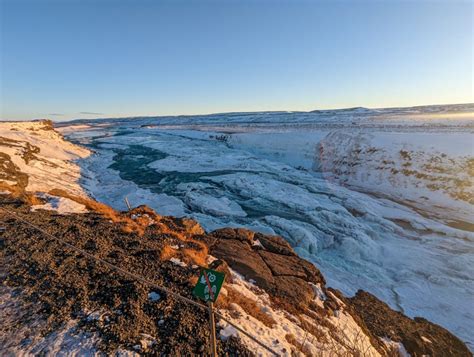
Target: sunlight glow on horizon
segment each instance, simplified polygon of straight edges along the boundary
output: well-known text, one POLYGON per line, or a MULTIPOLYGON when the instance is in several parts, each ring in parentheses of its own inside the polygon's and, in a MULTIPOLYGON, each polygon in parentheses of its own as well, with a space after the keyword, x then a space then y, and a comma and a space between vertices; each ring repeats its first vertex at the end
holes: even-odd
POLYGON ((468 1, 434 2, 381 2, 365 0, 350 2, 303 1, 270 3, 262 1, 220 2, 212 0, 184 3, 142 0, 87 1, 25 0, 21 1, 3 0, 0 4, 1 27, 0 48, 0 120, 28 120, 36 118, 49 118, 58 121, 80 118, 192 115, 233 112, 276 111, 303 111, 357 107, 378 108, 467 103, 473 103, 473 4, 468 1))

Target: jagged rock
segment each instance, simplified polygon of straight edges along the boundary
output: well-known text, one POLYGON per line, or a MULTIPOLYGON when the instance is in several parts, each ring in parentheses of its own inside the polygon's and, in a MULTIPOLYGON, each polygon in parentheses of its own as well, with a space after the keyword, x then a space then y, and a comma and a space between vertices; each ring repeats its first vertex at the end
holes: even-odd
POLYGON ((273 275, 278 276, 293 276, 305 279, 307 278, 306 273, 302 266, 298 264, 299 258, 294 256, 286 256, 278 254, 273 253, 268 251, 263 250, 258 253, 263 259, 272 272, 273 275))
POLYGON ((261 233, 255 233, 254 239, 259 241, 265 249, 271 252, 279 254, 284 255, 296 256, 296 254, 290 245, 282 238, 278 236, 265 235, 261 233))
POLYGON ((301 305, 305 306, 313 299, 315 294, 309 284, 305 280, 298 277, 292 276, 274 276, 274 287, 272 293, 279 298, 283 298, 295 305, 301 305))
MULTIPOLYGON (((316 284, 321 283, 324 287, 325 281, 318 269, 312 264, 302 259, 296 255, 289 244, 284 241, 281 237, 265 235, 244 229, 225 228, 214 231, 209 235, 215 239, 210 246, 210 253, 216 257, 226 261, 232 269, 243 275, 247 280, 254 279, 258 286, 264 289, 273 296, 286 299, 297 305, 306 306, 314 296, 314 292, 308 282, 316 284), (261 242, 260 246, 257 241, 261 242)), ((208 238, 202 237, 205 242, 208 238)))
POLYGON ((426 355, 435 357, 438 356, 472 356, 472 354, 463 342, 445 329, 423 318, 417 317, 412 319, 397 311, 392 310, 389 306, 371 294, 360 289, 354 297, 347 299, 361 317, 370 331, 376 336, 389 338, 394 341, 401 342, 407 351, 413 356, 419 356, 426 355))
POLYGON ((254 239, 255 233, 252 231, 242 228, 223 228, 212 232, 211 235, 220 239, 234 239, 247 242, 251 244, 252 244, 254 239))
POLYGON ((271 272, 257 252, 253 251, 248 243, 233 239, 222 239, 211 249, 211 254, 226 261, 229 265, 232 268, 242 275, 248 280, 252 279, 261 287, 265 289, 270 289, 274 282, 273 276, 271 272))
POLYGON ((318 269, 312 264, 305 261, 297 256, 289 256, 277 254, 263 250, 258 252, 275 276, 291 276, 298 277, 316 284, 320 283, 324 283, 324 279, 318 269))

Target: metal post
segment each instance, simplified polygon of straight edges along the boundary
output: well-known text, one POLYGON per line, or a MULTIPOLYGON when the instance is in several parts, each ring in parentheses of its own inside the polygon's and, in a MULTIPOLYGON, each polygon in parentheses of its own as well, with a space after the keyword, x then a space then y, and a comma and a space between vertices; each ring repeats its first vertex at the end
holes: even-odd
POLYGON ((131 207, 127 197, 126 195, 124 199, 125 201, 129 211, 131 210, 131 207))
POLYGON ((213 303, 214 302, 210 301, 208 302, 209 310, 210 331, 210 353, 212 357, 217 357, 216 336, 215 328, 215 324, 213 308, 213 303))

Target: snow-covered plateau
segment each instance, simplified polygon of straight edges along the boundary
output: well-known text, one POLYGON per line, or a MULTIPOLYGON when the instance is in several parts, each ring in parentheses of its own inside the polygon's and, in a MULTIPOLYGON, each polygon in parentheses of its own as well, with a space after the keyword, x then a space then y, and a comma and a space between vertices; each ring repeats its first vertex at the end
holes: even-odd
POLYGON ((80 155, 77 163, 81 169, 80 184, 93 197, 118 209, 126 209, 125 196, 133 206, 146 204, 165 215, 190 216, 198 220, 206 230, 234 226, 283 236, 302 257, 313 262, 320 268, 330 285, 351 296, 359 288, 367 290, 409 316, 422 316, 447 328, 474 348, 474 218, 473 203, 474 148, 474 104, 372 110, 363 108, 329 111, 299 112, 233 113, 202 116, 133 118, 80 121, 60 124, 58 128, 69 140, 87 146, 94 155, 80 155))

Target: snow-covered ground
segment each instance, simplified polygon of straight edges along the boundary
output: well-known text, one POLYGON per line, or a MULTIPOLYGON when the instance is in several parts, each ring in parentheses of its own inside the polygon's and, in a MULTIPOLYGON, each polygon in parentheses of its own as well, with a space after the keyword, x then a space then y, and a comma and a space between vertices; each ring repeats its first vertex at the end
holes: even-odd
POLYGON ((62 197, 58 197, 44 193, 39 195, 42 199, 47 202, 43 204, 32 205, 30 210, 34 211, 39 209, 48 210, 52 210, 56 211, 61 214, 80 213, 84 213, 88 211, 84 205, 76 202, 68 198, 62 197))
POLYGON ((126 209, 123 197, 127 196, 132 205, 148 204, 162 214, 194 216, 207 230, 225 226, 239 226, 284 236, 302 257, 314 262, 323 272, 330 285, 350 295, 362 287, 410 316, 422 316, 449 329, 473 348, 474 312, 474 226, 473 215, 474 105, 465 105, 371 110, 362 108, 348 110, 307 113, 237 113, 190 117, 141 118, 72 123, 61 129, 70 139, 89 146, 96 153, 79 161, 83 173, 81 185, 98 199, 120 209, 126 209))
MULTIPOLYGON (((316 323, 315 319, 303 314, 299 318, 283 310, 272 308, 269 296, 265 292, 254 285, 246 281, 238 274, 231 270, 233 282, 228 284, 228 287, 237 291, 246 299, 253 302, 270 318, 276 323, 271 327, 249 314, 240 306, 236 303, 231 303, 229 311, 224 310, 225 317, 254 336, 258 336, 259 340, 281 356, 287 357, 295 355, 296 350, 303 351, 305 356, 328 356, 361 355, 369 357, 381 356, 379 352, 373 347, 368 337, 345 309, 345 305, 339 300, 342 307, 337 312, 335 316, 324 317, 326 324, 316 323), (309 335, 308 330, 318 331, 309 335), (302 320, 306 325, 306 330, 303 326, 302 320), (319 335, 318 340, 313 335, 319 335)), ((224 340, 234 336, 241 338, 247 347, 258 356, 266 356, 271 355, 266 350, 222 319, 219 323, 221 328, 219 337, 224 340)), ((323 300, 327 297, 316 294, 314 300, 317 305, 323 306, 323 300)), ((223 288, 222 294, 226 295, 227 291, 223 288)))
POLYGON ((72 161, 89 156, 89 151, 65 140, 45 121, 36 122, 0 122, 0 175, 0 182, 4 182, 9 185, 26 185, 25 190, 33 192, 48 192, 54 188, 62 189, 78 195, 85 195, 78 181, 81 176, 80 168, 72 161), (23 179, 17 172, 28 175, 25 183, 23 179))

